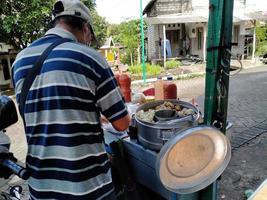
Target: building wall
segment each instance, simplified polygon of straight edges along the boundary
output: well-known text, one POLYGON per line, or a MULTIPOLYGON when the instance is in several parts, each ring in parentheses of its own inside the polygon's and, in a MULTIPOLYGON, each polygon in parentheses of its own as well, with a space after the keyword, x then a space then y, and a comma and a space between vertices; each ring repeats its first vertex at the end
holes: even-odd
POLYGON ((245 26, 245 22, 238 22, 240 23, 236 23, 233 25, 232 42, 235 43, 237 42, 237 45, 233 45, 232 48, 232 52, 234 55, 238 55, 240 56, 244 54, 245 42, 245 36, 246 32, 243 31, 245 26), (236 40, 233 38, 236 38, 235 27, 238 27, 238 39, 237 41, 233 41, 236 40))
MULTIPOLYGON (((158 59, 162 57, 162 50, 159 43, 160 43, 160 39, 162 40, 164 39, 163 28, 164 25, 162 24, 158 24, 160 25, 149 25, 148 28, 148 60, 154 59, 158 59)), ((176 32, 180 33, 180 35, 177 34, 177 36, 172 33, 172 36, 177 38, 176 39, 177 43, 172 43, 171 49, 172 51, 172 57, 177 56, 179 55, 179 51, 180 53, 182 46, 181 48, 181 24, 167 24, 165 25, 166 33, 173 31, 171 32, 176 32)), ((168 38, 168 34, 166 34, 166 39, 170 40, 170 41, 175 38, 168 38)))
POLYGON ((207 25, 203 23, 194 23, 192 28, 192 24, 191 26, 187 26, 187 32, 190 33, 190 31, 193 27, 195 30, 195 35, 193 38, 191 35, 191 38, 189 33, 189 35, 191 42, 191 49, 190 54, 194 55, 198 55, 200 58, 205 59, 204 51, 203 50, 206 46, 205 42, 206 42, 205 36, 206 37, 207 37, 206 33, 207 29, 207 25), (198 45, 199 40, 198 33, 198 29, 202 30, 201 35, 201 48, 199 49, 198 45))
POLYGON ((181 13, 191 13, 192 11, 192 0, 157 0, 151 9, 147 14, 148 14, 148 17, 158 16, 161 15, 165 15, 181 13))
POLYGON ((148 25, 147 33, 148 39, 148 44, 147 42, 148 48, 147 47, 148 53, 148 60, 154 59, 158 58, 158 52, 159 54, 158 47, 159 49, 158 45, 159 39, 158 31, 159 25, 148 25))
MULTIPOLYGON (((208 26, 207 23, 189 23, 185 25, 186 29, 187 38, 188 36, 190 39, 190 48, 191 48, 189 53, 193 55, 198 55, 201 59, 206 59, 206 52, 204 52, 204 49, 206 49, 206 43, 208 26), (198 28, 202 28, 203 32, 202 33, 202 47, 200 50, 198 47, 198 39, 197 30, 198 28), (195 35, 190 33, 193 31, 191 30, 195 29, 196 33, 195 35)), ((159 38, 163 39, 163 25, 159 24, 161 25, 149 25, 148 28, 148 60, 161 58, 161 51, 159 45, 159 38)), ((236 37, 234 31, 234 27, 237 26, 239 27, 237 39, 239 41, 232 41, 237 43, 237 45, 233 45, 232 48, 232 52, 234 55, 238 55, 240 56, 244 54, 245 42, 245 36, 246 32, 241 31, 244 29, 245 23, 246 22, 242 22, 238 23, 235 23, 233 27, 233 38, 236 37)), ((166 31, 171 30, 180 30, 180 28, 176 26, 175 28, 171 26, 165 25, 166 29, 166 31)), ((174 58, 176 56, 177 52, 173 50, 172 54, 174 58)), ((179 43, 181 50, 183 44, 180 41, 180 45, 179 43)))

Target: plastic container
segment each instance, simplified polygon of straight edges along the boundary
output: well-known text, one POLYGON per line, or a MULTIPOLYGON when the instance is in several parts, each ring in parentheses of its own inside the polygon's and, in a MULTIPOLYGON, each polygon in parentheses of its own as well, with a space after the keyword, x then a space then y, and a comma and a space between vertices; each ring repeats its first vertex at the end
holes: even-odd
POLYGON ((155 96, 155 88, 151 88, 144 90, 143 93, 145 96, 155 96))
POLYGON ((163 90, 164 92, 164 99, 177 99, 177 87, 175 83, 173 81, 172 77, 168 77, 167 79, 168 80, 164 82, 163 90))
POLYGON ((121 74, 119 78, 119 85, 121 89, 122 94, 126 102, 131 102, 131 78, 126 74, 121 74))
POLYGON ((155 100, 163 100, 164 98, 164 82, 161 77, 158 77, 158 78, 154 85, 155 89, 155 100))
POLYGON ((117 73, 117 74, 114 75, 115 78, 118 86, 120 86, 119 80, 120 76, 121 75, 117 73))

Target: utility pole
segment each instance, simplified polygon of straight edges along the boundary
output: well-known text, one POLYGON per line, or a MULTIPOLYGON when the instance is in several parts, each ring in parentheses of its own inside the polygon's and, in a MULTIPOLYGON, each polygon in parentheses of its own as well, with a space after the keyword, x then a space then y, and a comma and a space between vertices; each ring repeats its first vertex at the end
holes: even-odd
POLYGON ((141 39, 142 55, 142 68, 143 78, 143 82, 146 83, 146 73, 145 58, 145 50, 144 35, 144 28, 143 13, 142 4, 142 0, 140 0, 140 21, 141 35, 141 39))

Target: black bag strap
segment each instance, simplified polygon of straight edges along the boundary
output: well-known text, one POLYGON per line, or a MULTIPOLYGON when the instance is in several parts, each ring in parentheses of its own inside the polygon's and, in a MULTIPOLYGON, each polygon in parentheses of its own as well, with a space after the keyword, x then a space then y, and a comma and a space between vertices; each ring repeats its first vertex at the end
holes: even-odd
POLYGON ((23 83, 23 84, 20 95, 19 104, 19 109, 22 119, 23 117, 24 125, 25 125, 24 113, 24 109, 28 93, 37 75, 40 73, 43 63, 52 50, 52 49, 61 44, 67 42, 72 41, 71 39, 67 38, 61 38, 59 39, 53 43, 42 53, 33 66, 27 74, 23 83))

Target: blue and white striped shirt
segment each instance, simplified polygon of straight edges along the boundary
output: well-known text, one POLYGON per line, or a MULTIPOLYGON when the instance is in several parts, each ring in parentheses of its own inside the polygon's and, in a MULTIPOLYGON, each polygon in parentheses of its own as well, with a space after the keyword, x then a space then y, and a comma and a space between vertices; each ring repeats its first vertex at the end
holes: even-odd
POLYGON ((44 37, 36 41, 31 45, 19 53, 13 65, 13 75, 16 92, 17 103, 19 101, 20 93, 25 76, 29 71, 37 59, 46 48, 60 37, 69 38, 74 41, 64 43, 54 48, 45 61, 40 73, 33 82, 27 97, 24 113, 26 125, 26 133, 28 148, 26 163, 32 177, 28 180, 31 199, 69 199, 73 200, 78 199, 101 199, 108 196, 114 191, 110 171, 110 164, 104 146, 100 118, 100 112, 111 122, 115 121, 127 115, 127 110, 120 92, 112 72, 101 55, 94 50, 77 42, 76 38, 69 32, 60 28, 53 28, 48 31, 44 37))

